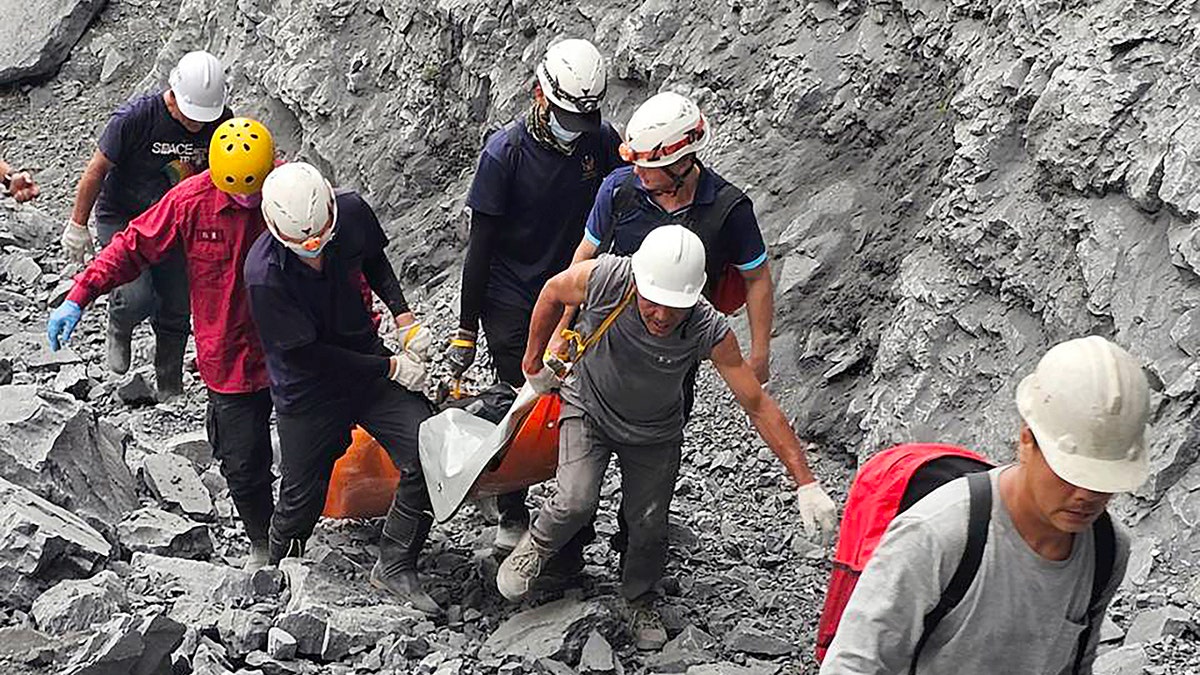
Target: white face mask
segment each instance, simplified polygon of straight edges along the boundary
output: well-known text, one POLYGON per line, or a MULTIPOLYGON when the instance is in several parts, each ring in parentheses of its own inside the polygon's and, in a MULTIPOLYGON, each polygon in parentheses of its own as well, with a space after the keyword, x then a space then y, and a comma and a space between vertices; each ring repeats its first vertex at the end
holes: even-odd
POLYGON ((564 143, 572 143, 582 135, 582 132, 570 131, 563 127, 559 122, 554 112, 552 110, 549 115, 549 128, 553 135, 560 141, 564 143))

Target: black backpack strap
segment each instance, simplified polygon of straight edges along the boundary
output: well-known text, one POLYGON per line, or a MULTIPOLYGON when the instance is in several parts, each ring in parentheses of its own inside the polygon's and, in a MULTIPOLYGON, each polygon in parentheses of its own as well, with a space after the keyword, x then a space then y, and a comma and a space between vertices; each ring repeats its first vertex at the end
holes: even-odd
POLYGON ((612 252, 615 241, 615 232, 618 225, 625 215, 636 209, 638 196, 636 184, 636 174, 631 171, 628 175, 614 190, 612 201, 612 210, 610 226, 603 236, 600 244, 597 248, 597 253, 605 253, 612 252))
POLYGON ((1105 510, 1095 522, 1092 527, 1095 552, 1095 561, 1092 585, 1084 628, 1079 637, 1072 673, 1079 675, 1081 671, 1083 658, 1092 634, 1098 623, 1102 621, 1101 604, 1102 596, 1110 584, 1115 564, 1116 548, 1114 527, 1109 515, 1105 510))
POLYGON ((720 183, 713 203, 695 211, 689 226, 703 242, 707 255, 706 273, 708 278, 708 290, 715 288, 728 262, 727 257, 720 251, 719 234, 733 209, 748 197, 741 189, 722 179, 720 183))
POLYGON ((961 602, 977 574, 986 547, 992 507, 992 492, 991 479, 989 473, 974 473, 967 476, 969 492, 969 517, 966 543, 959 563, 948 585, 943 591, 938 604, 926 614, 921 635, 915 647, 909 671, 910 675, 915 675, 920 655, 929 638, 945 616, 961 602))

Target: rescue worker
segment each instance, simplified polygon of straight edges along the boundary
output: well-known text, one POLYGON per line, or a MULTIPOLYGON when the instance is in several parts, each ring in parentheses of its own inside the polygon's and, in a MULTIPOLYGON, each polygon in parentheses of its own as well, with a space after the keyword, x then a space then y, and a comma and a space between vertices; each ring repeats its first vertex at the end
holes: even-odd
POLYGON ((438 604, 422 589, 417 576, 417 559, 432 524, 432 509, 418 458, 418 428, 433 410, 429 401, 421 394, 431 333, 417 323, 384 250, 388 240, 371 208, 355 191, 335 191, 315 167, 305 163, 288 163, 277 168, 265 181, 262 210, 269 231, 260 235, 245 261, 245 275, 253 314, 266 352, 280 440, 280 491, 270 530, 270 558, 273 564, 287 556, 301 556, 324 505, 334 462, 346 451, 354 424, 362 425, 389 453, 402 476, 383 527, 379 559, 369 575, 372 584, 411 602, 415 608, 432 616, 441 613, 438 604), (401 352, 393 355, 384 345, 361 296, 360 274, 393 314, 401 352))
MULTIPOLYGON (((74 206, 61 234, 61 244, 69 259, 82 264, 93 252, 92 236, 87 226, 94 207, 96 232, 103 247, 134 218, 159 201, 172 186, 206 168, 209 140, 219 124, 233 116, 226 106, 226 74, 218 58, 204 51, 194 51, 183 56, 169 76, 169 87, 162 92, 138 97, 120 107, 110 118, 78 184, 74 206)), ((110 293, 106 347, 108 367, 120 375, 130 368, 132 330, 148 317, 155 332, 156 387, 161 400, 182 393, 182 365, 189 329, 187 273, 182 249, 173 249, 134 279, 110 293)))
MULTIPOLYGON (((607 173, 621 164, 618 152, 620 137, 610 124, 602 120, 599 108, 606 94, 607 76, 604 62, 597 48, 584 39, 566 39, 551 46, 538 66, 529 109, 487 139, 467 200, 473 216, 463 272, 459 326, 450 343, 449 360, 453 377, 459 378, 474 361, 480 319, 487 338, 488 349, 499 380, 517 388, 524 382, 520 367, 532 308, 546 280, 566 268, 582 235, 582 228, 601 182, 607 173)), ((495 537, 496 549, 510 551, 529 525, 525 489, 496 499, 501 518, 495 537)), ((582 567, 582 547, 587 536, 577 540, 562 560, 563 571, 570 574, 582 567)))
MULTIPOLYGON (((770 336, 773 322, 773 292, 766 247, 749 197, 700 161, 698 154, 712 142, 713 130, 695 102, 674 92, 662 92, 648 99, 633 113, 626 130, 626 139, 620 149, 622 158, 633 164, 611 173, 601 185, 586 224, 585 233, 574 254, 573 262, 594 258, 599 252, 631 256, 651 230, 667 224, 682 224, 700 235, 706 251, 708 282, 703 295, 721 308, 717 295, 723 282, 737 287, 739 280, 727 278, 734 273, 742 278, 750 330, 751 347, 748 361, 760 383, 768 381, 770 336)), ((685 381, 685 409, 690 414, 696 374, 693 370, 685 381)), ((564 353, 567 346, 557 334, 550 347, 554 353, 564 353)), ((567 328, 573 314, 570 309, 559 328, 567 328)))
POLYGON ((261 123, 247 118, 236 118, 222 123, 212 137, 209 150, 210 170, 182 181, 153 206, 120 231, 75 280, 66 300, 50 314, 47 333, 53 350, 69 339, 84 310, 94 299, 130 281, 178 249, 185 260, 195 337, 197 368, 208 390, 207 435, 251 543, 247 569, 257 569, 267 563, 267 531, 273 508, 269 422, 272 409, 267 371, 242 277, 242 264, 254 240, 265 228, 259 208, 262 183, 275 164, 273 137, 261 123))
POLYGON ((20 172, 16 171, 2 159, 0 159, 0 179, 6 192, 19 203, 29 201, 37 197, 40 191, 29 172, 20 172))
POLYGON ((544 392, 560 384, 552 369, 543 365, 543 353, 566 306, 583 306, 578 328, 593 342, 563 381, 557 492, 543 504, 529 531, 498 569, 497 588, 513 602, 525 596, 549 557, 592 518, 598 504, 602 480, 611 455, 619 457, 624 511, 628 529, 628 549, 623 560, 622 595, 632 603, 634 632, 639 649, 658 649, 667 637, 654 604, 653 588, 660 578, 666 561, 668 513, 677 475, 686 416, 683 397, 685 376, 703 359, 711 360, 769 447, 780 458, 798 486, 796 503, 809 534, 836 529, 836 508, 808 468, 805 451, 775 401, 766 394, 742 354, 725 317, 701 297, 706 282, 704 246, 698 237, 685 227, 670 224, 649 232, 632 258, 607 255, 575 264, 548 281, 535 306, 522 369, 534 390, 544 392))
POLYGON ((1102 579, 1097 553, 1104 540, 1096 526, 1113 494, 1136 490, 1148 477, 1148 455, 1144 435, 1149 413, 1149 388, 1138 361, 1123 349, 1098 335, 1064 342, 1050 349, 1017 389, 1017 463, 990 470, 991 517, 979 567, 964 596, 922 642, 923 626, 964 557, 970 499, 967 479, 960 478, 942 486, 893 519, 853 590, 820 671, 822 675, 857 675, 912 672, 924 675, 997 672, 1067 674, 1092 672, 1103 616, 1124 575, 1129 553, 1129 536, 1113 522, 1107 536, 1111 574, 1092 605, 1094 578, 1102 579))

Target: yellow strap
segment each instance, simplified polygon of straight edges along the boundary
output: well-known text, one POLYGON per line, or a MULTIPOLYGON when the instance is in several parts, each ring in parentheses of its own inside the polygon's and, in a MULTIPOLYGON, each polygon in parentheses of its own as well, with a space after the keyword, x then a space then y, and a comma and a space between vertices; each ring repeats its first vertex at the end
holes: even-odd
POLYGON ((476 343, 471 340, 467 340, 455 338, 450 341, 450 346, 455 347, 474 347, 476 343))
POLYGON ((409 343, 419 330, 421 326, 419 323, 415 323, 407 329, 403 339, 403 348, 407 349, 409 343))
POLYGON ((574 361, 578 362, 590 347, 596 344, 634 297, 635 291, 635 286, 631 283, 629 289, 619 305, 611 312, 607 316, 592 334, 583 340, 576 331, 568 331, 572 334, 569 338, 564 330, 564 336, 576 343, 577 351, 574 361))

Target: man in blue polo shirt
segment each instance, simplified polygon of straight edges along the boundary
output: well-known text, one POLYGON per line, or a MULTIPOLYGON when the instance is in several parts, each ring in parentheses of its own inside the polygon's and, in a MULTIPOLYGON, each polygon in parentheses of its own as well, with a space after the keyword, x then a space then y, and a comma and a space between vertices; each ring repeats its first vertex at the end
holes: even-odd
MULTIPOLYGON (((63 228, 61 243, 70 260, 82 263, 92 252, 93 244, 87 225, 94 206, 96 227, 101 246, 107 246, 113 235, 125 229, 129 222, 159 201, 175 184, 206 169, 209 143, 214 130, 233 115, 226 105, 225 71, 219 59, 204 51, 186 53, 171 73, 168 90, 135 98, 113 113, 79 182, 72 214, 63 228)), ((131 282, 112 291, 108 310, 107 361, 111 371, 121 374, 130 368, 132 330, 147 317, 154 328, 156 383, 160 399, 182 393, 182 365, 190 324, 189 290, 183 251, 175 250, 131 282)))
MULTIPOLYGON (((585 234, 574 255, 574 262, 593 258, 599 253, 633 255, 649 231, 666 224, 683 224, 703 240, 707 257, 708 284, 704 295, 720 310, 729 314, 745 303, 750 324, 751 348, 748 361, 761 383, 769 378, 769 345, 773 316, 773 293, 766 248, 749 197, 700 161, 696 154, 711 142, 712 130, 694 101, 673 92, 662 92, 647 100, 631 117, 621 149, 622 158, 634 165, 610 173, 601 186, 587 221, 585 234)), ((690 413, 696 373, 692 372, 685 384, 685 407, 690 413)), ((556 337, 549 348, 559 353, 565 348, 561 339, 556 337)), ((565 328, 571 317, 567 315, 560 326, 565 328)))
MULTIPOLYGON (((569 39, 552 45, 539 65, 529 110, 487 139, 467 201, 473 214, 463 276, 459 327, 451 342, 449 358, 453 375, 458 378, 474 362, 476 333, 481 319, 489 351, 499 380, 517 388, 525 382, 521 364, 532 309, 546 280, 566 268, 581 237, 582 228, 604 175, 621 164, 618 152, 620 137, 608 122, 602 122, 599 107, 605 94, 607 79, 603 60, 597 49, 587 40, 569 39)), ((529 524, 524 490, 497 499, 502 518, 494 541, 497 549, 512 549, 529 524)), ((567 569, 581 566, 581 542, 586 534, 564 550, 563 564, 567 569)))
POLYGON ((270 561, 300 555, 321 514, 334 463, 350 444, 353 425, 362 425, 388 452, 402 475, 382 531, 379 559, 369 575, 372 584, 407 601, 425 614, 438 615, 441 609, 422 588, 417 576, 417 559, 432 524, 432 509, 418 458, 418 426, 432 413, 432 406, 422 394, 430 335, 415 319, 406 302, 401 286, 383 250, 388 241, 371 209, 356 192, 334 190, 313 166, 300 162, 281 165, 264 181, 262 210, 267 229, 253 245, 244 266, 252 313, 264 347, 280 439, 280 488, 269 532, 270 561), (384 346, 361 294, 362 276, 394 316, 401 352, 395 355, 384 346))

